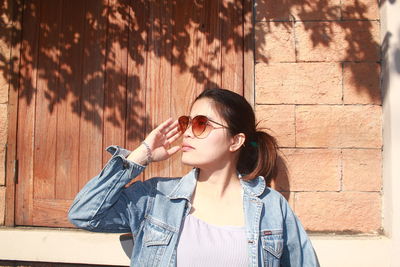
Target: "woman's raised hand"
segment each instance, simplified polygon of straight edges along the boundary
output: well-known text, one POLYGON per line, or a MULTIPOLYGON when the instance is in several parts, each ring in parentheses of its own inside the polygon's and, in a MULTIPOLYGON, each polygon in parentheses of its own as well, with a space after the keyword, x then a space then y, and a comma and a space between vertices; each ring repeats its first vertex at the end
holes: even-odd
MULTIPOLYGON (((170 144, 171 144, 180 137, 181 133, 178 129, 178 120, 173 121, 171 117, 151 131, 144 141, 148 146, 150 150, 151 156, 153 162, 161 161, 167 159, 180 150, 181 146, 174 146, 169 148, 170 144)), ((144 144, 142 144, 129 155, 127 159, 136 162, 140 164, 146 164, 148 159, 148 150, 144 144)))

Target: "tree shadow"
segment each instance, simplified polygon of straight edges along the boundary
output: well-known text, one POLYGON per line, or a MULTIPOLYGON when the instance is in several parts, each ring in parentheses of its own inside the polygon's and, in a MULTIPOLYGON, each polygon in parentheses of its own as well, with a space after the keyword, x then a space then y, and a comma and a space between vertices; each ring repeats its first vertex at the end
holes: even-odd
POLYGON ((288 163, 287 159, 285 155, 282 151, 279 151, 277 161, 277 172, 275 176, 271 181, 270 186, 282 194, 286 199, 288 202, 290 199, 290 181, 289 179, 290 175, 288 167, 288 163))
POLYGON ((265 56, 265 49, 256 52, 258 62, 272 63, 277 62, 336 62, 341 63, 345 73, 349 73, 349 82, 353 85, 351 90, 355 90, 359 94, 369 95, 369 102, 376 104, 381 104, 381 97, 379 91, 379 64, 381 60, 380 56, 379 31, 379 7, 378 3, 368 5, 365 1, 359 0, 352 1, 324 0, 317 1, 307 0, 295 0, 273 1, 257 1, 256 15, 256 21, 261 24, 266 34, 256 35, 256 44, 274 49, 274 40, 270 37, 274 31, 280 31, 283 37, 288 39, 287 43, 279 39, 281 46, 290 45, 291 49, 278 50, 286 52, 274 59, 274 55, 265 56), (368 67, 364 63, 371 63, 368 67))
MULTIPOLYGON (((143 129, 149 129, 149 119, 145 111, 145 94, 156 89, 154 84, 143 78, 148 71, 156 72, 159 62, 165 62, 174 68, 177 75, 189 75, 199 88, 219 87, 222 73, 229 73, 229 64, 219 64, 222 51, 254 51, 258 61, 273 63, 274 59, 266 55, 261 47, 270 45, 269 38, 277 28, 285 30, 291 35, 296 34, 296 42, 301 42, 293 49, 293 58, 283 62, 306 62, 325 61, 340 62, 349 73, 358 93, 367 93, 375 103, 380 103, 380 96, 365 76, 361 62, 375 64, 380 62, 379 42, 377 38, 378 18, 368 5, 359 0, 342 3, 338 0, 311 0, 257 1, 254 15, 251 1, 173 0, 150 1, 146 0, 89 0, 85 1, 71 0, 46 1, 42 0, 3 0, 0 7, 1 43, 0 74, 29 106, 32 102, 37 91, 43 91, 49 113, 54 112, 56 105, 67 102, 72 112, 97 128, 101 128, 104 120, 115 127, 123 127, 122 123, 128 124, 127 139, 143 136, 143 129), (255 35, 256 26, 260 22, 265 23, 265 35, 255 35), (321 58, 325 47, 333 51, 330 58, 321 58), (193 52, 194 48, 204 50, 200 57, 193 52), (243 29, 243 23, 250 23, 250 30, 243 29), (256 42, 257 46, 243 44, 256 42)), ((369 76, 379 77, 379 68, 368 68, 369 76)), ((174 92, 187 90, 187 84, 177 84, 174 92)))
MULTIPOLYGON (((143 78, 150 68, 157 68, 157 63, 163 61, 177 69, 178 73, 191 75, 195 82, 203 88, 220 86, 217 76, 224 72, 226 67, 212 63, 219 60, 221 51, 242 51, 244 40, 250 38, 243 35, 244 4, 240 1, 212 1, 198 0, 194 1, 172 0, 153 1, 141 0, 66 1, 24 0, 2 0, 1 5, 0 24, 2 28, 0 40, 9 51, 1 55, 0 70, 5 80, 9 81, 13 90, 19 90, 18 95, 30 105, 38 91, 43 91, 49 113, 54 112, 55 106, 67 100, 73 112, 100 129, 104 110, 106 121, 117 127, 122 127, 121 123, 124 119, 130 122, 128 138, 141 135, 144 123, 148 123, 148 119, 143 112, 145 91, 157 90, 143 78), (212 48, 205 57, 192 64, 189 57, 193 49, 202 45, 212 48), (156 63, 152 63, 152 59, 158 59, 156 63)), ((182 90, 187 89, 182 85, 177 85, 182 90)))
MULTIPOLYGON (((243 20, 251 17, 244 6, 249 4, 248 0, 240 1, 172 0, 152 1, 138 0, 104 1, 77 1, 3 0, 1 6, 0 23, 2 27, 1 41, 4 47, 15 48, 12 52, 1 53, 0 70, 5 80, 9 80, 14 90, 19 89, 19 95, 30 104, 37 89, 45 88, 49 111, 53 112, 54 106, 70 97, 72 110, 100 128, 101 116, 99 109, 110 109, 106 119, 117 127, 122 122, 118 117, 128 116, 127 121, 143 124, 146 119, 144 114, 127 109, 126 105, 115 105, 115 103, 125 103, 128 96, 131 101, 130 106, 143 107, 144 103, 139 96, 144 88, 151 90, 144 82, 140 75, 140 71, 146 71, 146 61, 149 53, 179 69, 178 73, 189 73, 196 82, 204 88, 219 86, 215 77, 226 71, 226 67, 213 64, 220 50, 248 50, 253 48, 243 45, 244 41, 254 38, 254 23, 251 30, 244 35, 243 20), (208 58, 199 58, 198 62, 190 63, 188 56, 194 47, 200 46, 205 43, 209 45, 208 58), (101 95, 101 90, 105 90, 108 94, 101 95), (91 92, 82 97, 84 91, 91 92), (36 72, 37 79, 33 79, 36 72)), ((364 70, 357 63, 362 62, 380 62, 379 44, 376 38, 376 22, 367 5, 358 0, 343 4, 338 1, 285 0, 281 1, 257 1, 254 17, 257 22, 265 21, 267 29, 265 36, 255 36, 257 45, 255 53, 260 55, 259 60, 269 63, 270 59, 263 54, 260 47, 268 44, 268 35, 273 34, 273 25, 305 34, 302 45, 306 47, 310 43, 310 52, 297 47, 295 53, 295 61, 321 61, 318 49, 324 47, 340 48, 329 60, 343 62, 350 71, 357 90, 367 92, 375 102, 379 96, 365 77, 364 70)), ((378 76, 379 68, 369 68, 370 75, 378 76)), ((140 134, 133 130, 127 135, 131 137, 140 134)), ((129 127, 136 130, 141 127, 129 127)))

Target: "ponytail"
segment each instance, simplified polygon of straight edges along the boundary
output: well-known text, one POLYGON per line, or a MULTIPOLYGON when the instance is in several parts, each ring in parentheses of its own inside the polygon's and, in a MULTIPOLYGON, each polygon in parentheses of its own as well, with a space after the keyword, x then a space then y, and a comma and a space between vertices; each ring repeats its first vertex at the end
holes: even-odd
POLYGON ((278 146, 276 138, 266 132, 258 130, 252 137, 248 138, 245 143, 239 156, 238 169, 239 173, 247 173, 242 179, 248 181, 249 181, 259 176, 263 176, 268 186, 272 180, 276 176, 277 172, 277 168, 278 146))

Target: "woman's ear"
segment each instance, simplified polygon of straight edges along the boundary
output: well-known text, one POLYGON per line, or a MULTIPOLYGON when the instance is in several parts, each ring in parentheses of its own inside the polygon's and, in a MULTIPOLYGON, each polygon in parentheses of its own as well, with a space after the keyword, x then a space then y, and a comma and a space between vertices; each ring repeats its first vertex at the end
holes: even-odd
POLYGON ((231 146, 230 144, 229 151, 234 152, 238 150, 244 143, 246 138, 245 135, 246 134, 241 133, 237 134, 232 138, 231 146))

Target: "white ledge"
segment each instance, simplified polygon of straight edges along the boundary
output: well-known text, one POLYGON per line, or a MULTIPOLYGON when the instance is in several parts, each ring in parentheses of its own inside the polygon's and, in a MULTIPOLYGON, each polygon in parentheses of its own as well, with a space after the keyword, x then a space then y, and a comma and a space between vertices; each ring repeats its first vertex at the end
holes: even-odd
MULTIPOLYGON (((32 261, 89 264, 120 265, 128 266, 130 262, 129 256, 132 249, 132 240, 120 240, 121 234, 94 233, 81 230, 55 229, 41 228, 12 228, 2 227, 0 230, 0 260, 32 261)), ((339 236, 311 235, 310 237, 319 258, 321 266, 328 267, 346 266, 381 267, 390 266, 390 257, 391 239, 383 236, 339 236)))

